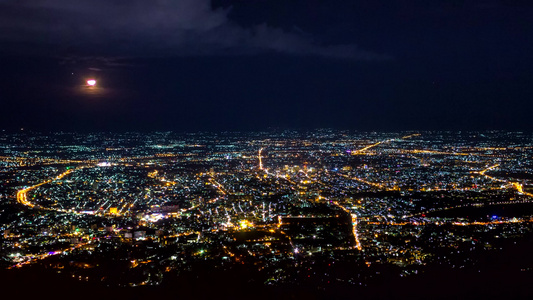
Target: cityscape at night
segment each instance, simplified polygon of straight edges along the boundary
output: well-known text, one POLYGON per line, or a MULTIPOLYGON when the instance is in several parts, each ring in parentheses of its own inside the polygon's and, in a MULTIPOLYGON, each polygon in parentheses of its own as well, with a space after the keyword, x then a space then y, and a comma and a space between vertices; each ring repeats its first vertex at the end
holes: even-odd
POLYGON ((322 292, 354 289, 370 294, 381 281, 399 282, 416 279, 430 272, 484 276, 504 271, 509 278, 532 278, 533 261, 524 257, 501 265, 504 269, 495 271, 492 260, 517 246, 529 246, 533 232, 532 135, 527 133, 498 131, 476 132, 407 132, 399 133, 353 132, 323 129, 305 132, 289 131, 199 133, 177 134, 172 132, 108 134, 77 134, 71 133, 39 134, 22 132, 1 135, 1 179, 2 219, 1 264, 9 272, 26 272, 37 270, 69 282, 80 282, 104 288, 120 288, 146 286, 169 288, 192 276, 206 286, 218 282, 243 284, 275 289, 294 288, 322 292))
POLYGON ((318 300, 343 299, 533 299, 533 100, 533 1, 511 0, 0 0, 0 288, 2 298, 31 299, 293 299, 318 300))

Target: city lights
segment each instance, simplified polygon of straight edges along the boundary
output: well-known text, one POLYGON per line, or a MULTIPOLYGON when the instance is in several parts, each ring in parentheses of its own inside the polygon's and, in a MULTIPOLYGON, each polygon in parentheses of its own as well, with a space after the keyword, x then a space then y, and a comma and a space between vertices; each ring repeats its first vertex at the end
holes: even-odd
MULTIPOLYGON (((392 133, 373 134, 373 141, 364 132, 339 137, 335 131, 319 130, 309 134, 285 133, 282 138, 265 133, 184 135, 163 133, 143 134, 66 134, 50 136, 35 136, 0 158, 4 181, 11 184, 2 191, 14 200, 3 203, 20 211, 9 225, 3 227, 6 268, 24 268, 39 266, 70 272, 76 280, 95 281, 99 284, 124 286, 161 285, 166 277, 203 262, 226 271, 241 265, 253 266, 269 285, 294 284, 302 278, 325 288, 331 280, 366 285, 388 272, 403 277, 423 272, 434 265, 460 269, 478 267, 471 257, 495 250, 502 241, 524 237, 533 232, 533 183, 528 175, 533 145, 528 135, 509 137, 498 132, 483 141, 472 141, 466 137, 437 132, 396 134, 392 133), (135 257, 120 267, 123 273, 139 272, 139 276, 107 279, 114 259, 131 256, 130 249, 135 249, 135 257), (351 271, 317 275, 325 259, 329 267, 347 265, 351 271), (505 140, 514 146, 504 147, 500 141, 505 140)), ((16 137, 3 135, 3 143, 8 146, 16 137)))

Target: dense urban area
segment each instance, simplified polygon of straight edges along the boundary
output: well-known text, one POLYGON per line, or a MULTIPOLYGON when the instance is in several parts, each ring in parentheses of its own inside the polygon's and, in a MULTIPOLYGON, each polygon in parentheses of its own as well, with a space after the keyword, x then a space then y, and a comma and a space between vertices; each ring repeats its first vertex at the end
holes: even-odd
MULTIPOLYGON (((57 279, 80 287, 91 286, 111 289, 176 288, 176 293, 196 294, 209 285, 212 293, 231 294, 234 290, 250 286, 281 291, 308 291, 312 297, 327 292, 361 291, 391 297, 403 288, 429 290, 434 284, 444 290, 447 284, 490 286, 504 277, 516 299, 528 291, 520 284, 533 278, 533 260, 529 258, 533 233, 533 135, 529 133, 496 131, 472 132, 356 132, 323 129, 311 131, 222 132, 176 133, 64 133, 0 132, 0 262, 4 274, 28 278, 26 274, 38 274, 52 282, 57 279)), ((33 277, 31 285, 40 278, 33 277)))

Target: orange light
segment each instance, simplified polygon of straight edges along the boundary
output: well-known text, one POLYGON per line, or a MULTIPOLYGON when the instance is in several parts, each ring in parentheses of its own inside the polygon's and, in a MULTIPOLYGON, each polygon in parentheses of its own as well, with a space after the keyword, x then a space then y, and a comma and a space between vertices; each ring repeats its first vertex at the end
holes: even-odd
POLYGON ((95 86, 96 84, 96 80, 92 79, 88 80, 87 79, 87 84, 90 86, 95 86))

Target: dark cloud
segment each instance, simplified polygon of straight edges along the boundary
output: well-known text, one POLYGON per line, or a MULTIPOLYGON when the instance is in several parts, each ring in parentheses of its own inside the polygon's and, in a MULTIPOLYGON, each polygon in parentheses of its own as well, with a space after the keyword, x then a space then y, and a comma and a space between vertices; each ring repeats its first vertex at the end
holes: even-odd
POLYGON ((0 0, 0 38, 4 49, 23 51, 51 51, 61 55, 66 53, 108 55, 124 55, 133 56, 239 54, 248 54, 269 52, 360 60, 386 59, 387 56, 362 50, 354 45, 323 45, 296 31, 289 32, 264 24, 247 28, 239 26, 228 18, 229 9, 213 9, 210 0, 155 0, 151 1, 133 0, 89 1, 54 0, 0 0))
POLYGON ((103 70, 101 69, 119 68, 126 67, 139 66, 139 62, 133 62, 132 58, 115 56, 111 57, 107 56, 96 56, 86 55, 82 56, 76 55, 64 55, 59 58, 59 64, 75 68, 79 67, 83 68, 94 69, 103 70))

